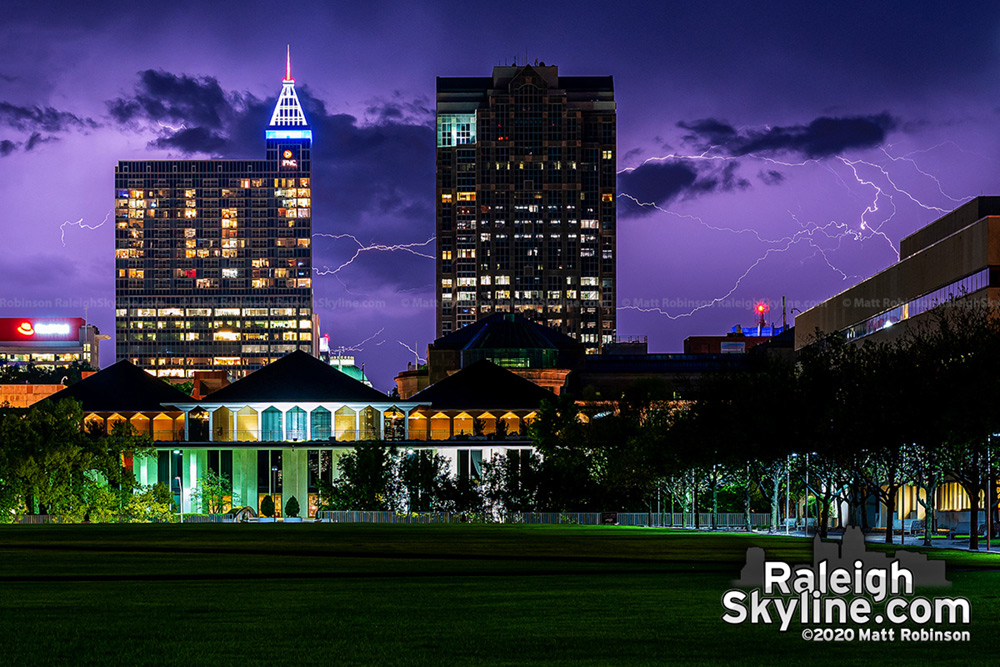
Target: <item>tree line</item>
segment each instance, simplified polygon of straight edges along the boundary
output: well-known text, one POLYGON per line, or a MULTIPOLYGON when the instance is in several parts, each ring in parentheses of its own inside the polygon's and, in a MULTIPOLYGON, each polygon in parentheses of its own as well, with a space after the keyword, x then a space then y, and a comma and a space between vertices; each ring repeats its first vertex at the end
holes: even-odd
POLYGON ((168 520, 172 513, 170 492, 165 485, 141 487, 125 462, 132 457, 151 453, 153 449, 148 437, 137 435, 128 422, 120 422, 106 432, 103 427, 84 428, 84 413, 76 400, 41 401, 28 409, 0 408, 0 523, 18 521, 26 514, 47 514, 67 522, 94 521, 136 521, 168 520))
MULTIPOLYGON (((971 500, 970 547, 979 548, 979 509, 990 508, 990 524, 996 527, 997 479, 992 460, 994 436, 1000 437, 1000 312, 985 302, 961 298, 938 307, 923 325, 897 324, 897 336, 880 342, 847 340, 843 334, 820 335, 793 358, 750 353, 740 370, 709 375, 680 392, 656 381, 637 384, 613 401, 575 401, 563 395, 543 404, 529 431, 535 452, 509 452, 484 462, 479 478, 454 479, 443 456, 426 451, 404 453, 376 444, 363 444, 340 461, 340 477, 321 486, 322 501, 329 509, 442 510, 470 512, 487 518, 523 511, 650 511, 670 505, 687 512, 743 511, 749 529, 751 511, 770 511, 772 527, 778 527, 784 504, 810 495, 809 508, 821 537, 831 528, 834 507, 848 508, 836 516, 841 524, 871 528, 867 508, 877 502, 891 518, 903 488, 914 487, 926 514, 924 539, 928 544, 935 526, 937 492, 946 481, 958 483, 971 500)), ((893 530, 886 530, 886 542, 893 541, 893 530)))

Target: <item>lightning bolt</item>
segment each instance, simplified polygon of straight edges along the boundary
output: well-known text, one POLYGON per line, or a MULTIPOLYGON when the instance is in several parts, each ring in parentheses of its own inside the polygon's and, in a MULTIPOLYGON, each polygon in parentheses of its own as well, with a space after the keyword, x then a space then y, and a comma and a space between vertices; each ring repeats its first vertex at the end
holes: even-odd
POLYGON ((157 120, 158 125, 162 128, 168 129, 174 132, 179 132, 179 131, 187 129, 185 125, 181 124, 179 127, 170 125, 157 120))
POLYGON ((873 200, 861 215, 860 229, 870 231, 873 235, 877 235, 885 240, 898 262, 899 254, 888 235, 880 231, 882 227, 894 217, 897 210, 892 196, 884 192, 880 186, 873 181, 865 179, 857 172, 858 163, 879 167, 860 160, 854 161, 838 156, 839 160, 850 168, 856 180, 863 185, 871 186, 876 192, 873 200), (885 196, 892 207, 892 213, 876 227, 872 227, 868 222, 866 216, 870 213, 874 214, 879 211, 878 203, 879 198, 885 196))
POLYGON ((364 345, 384 332, 384 326, 372 335, 357 343, 351 346, 346 346, 337 348, 342 351, 362 352, 364 348, 364 345))
POLYGON ((957 198, 951 196, 944 192, 941 182, 936 177, 920 168, 915 161, 908 156, 918 153, 926 152, 952 142, 943 142, 937 146, 921 151, 916 151, 900 156, 893 156, 888 151, 892 146, 883 147, 879 150, 888 158, 894 162, 899 162, 901 161, 910 163, 918 173, 934 182, 939 193, 946 198, 956 203, 962 203, 971 199, 971 197, 957 198))
MULTIPOLYGON (((772 254, 784 253, 800 242, 806 243, 815 252, 809 257, 820 257, 827 266, 844 280, 863 277, 845 272, 832 262, 827 252, 839 249, 845 240, 861 243, 868 238, 878 237, 887 243, 898 262, 899 254, 892 240, 883 229, 895 217, 897 210, 894 195, 904 197, 922 209, 939 213, 947 213, 946 209, 924 203, 908 190, 902 187, 885 166, 871 161, 837 155, 832 158, 847 168, 857 184, 871 189, 872 195, 860 216, 856 229, 844 222, 832 221, 824 225, 804 224, 793 213, 789 213, 800 229, 793 234, 772 239, 752 227, 737 228, 710 224, 699 216, 672 211, 653 202, 644 202, 628 192, 619 193, 618 197, 628 199, 638 206, 652 209, 683 219, 690 220, 712 231, 752 236, 760 243, 770 246, 738 277, 732 287, 723 295, 681 313, 669 313, 658 307, 649 308, 633 305, 620 306, 621 308, 662 314, 672 320, 691 316, 728 298, 737 290, 749 274, 772 254), (858 168, 873 168, 885 183, 880 185, 876 178, 865 176, 858 168), (823 247, 816 242, 817 237, 837 243, 834 247, 823 247)), ((785 167, 803 167, 809 164, 823 165, 853 197, 858 194, 827 161, 815 158, 792 162, 755 154, 732 156, 721 153, 719 146, 712 146, 700 153, 692 154, 675 153, 647 158, 637 166, 621 169, 618 174, 629 173, 646 164, 671 160, 710 161, 736 161, 747 158, 785 167)), ((888 153, 890 147, 878 147, 891 163, 908 161, 919 174, 933 182, 940 193, 953 202, 966 201, 946 195, 939 180, 931 174, 921 169, 911 157, 914 153, 898 156, 888 153)))
POLYGON ((83 223, 84 217, 76 221, 65 221, 60 226, 60 239, 63 247, 66 247, 65 236, 65 231, 66 227, 71 226, 78 227, 82 229, 94 230, 101 227, 108 222, 114 210, 108 212, 102 222, 95 225, 87 225, 83 223))
POLYGON ((397 340, 397 342, 415 356, 414 357, 417 363, 426 363, 426 359, 420 357, 416 350, 412 347, 400 340, 397 340))
POLYGON ((790 241, 782 248, 768 248, 762 256, 752 263, 736 281, 732 288, 725 294, 697 306, 691 310, 680 314, 671 314, 658 307, 645 307, 629 305, 619 306, 619 310, 627 309, 643 312, 656 312, 672 320, 690 317, 702 310, 713 306, 731 296, 740 286, 743 280, 760 264, 772 254, 785 252, 793 246, 795 242, 790 241))
POLYGON ((390 244, 373 243, 366 245, 355 236, 347 233, 341 234, 313 233, 313 237, 325 237, 337 240, 347 238, 351 239, 357 246, 352 257, 335 268, 327 266, 320 268, 313 268, 317 275, 331 275, 337 273, 354 262, 364 252, 406 252, 423 258, 434 259, 434 256, 415 249, 425 247, 435 241, 436 237, 432 236, 428 240, 421 242, 390 244))

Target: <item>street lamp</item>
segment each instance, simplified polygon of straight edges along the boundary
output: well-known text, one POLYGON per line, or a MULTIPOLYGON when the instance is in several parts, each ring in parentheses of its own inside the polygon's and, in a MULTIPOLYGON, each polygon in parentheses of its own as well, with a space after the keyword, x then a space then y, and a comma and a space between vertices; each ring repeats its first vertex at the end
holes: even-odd
POLYGON ((175 479, 178 483, 179 497, 179 503, 180 523, 183 524, 183 489, 180 476, 176 476, 175 479))
POLYGON ((786 469, 786 511, 785 515, 786 531, 786 536, 789 535, 790 495, 790 477, 791 459, 798 455, 794 453, 791 453, 788 458, 786 469))
MULTIPOLYGON (((271 475, 269 475, 269 494, 274 502, 275 496, 274 497, 273 487, 274 479, 278 470, 277 466, 271 465, 271 475)), ((280 505, 280 503, 275 503, 276 510, 275 513, 277 516, 277 509, 280 505)))
POLYGON ((806 453, 805 490, 806 491, 805 508, 806 519, 805 524, 805 530, 807 537, 809 533, 809 528, 808 524, 809 518, 809 510, 808 501, 810 496, 809 481, 809 453, 806 453))

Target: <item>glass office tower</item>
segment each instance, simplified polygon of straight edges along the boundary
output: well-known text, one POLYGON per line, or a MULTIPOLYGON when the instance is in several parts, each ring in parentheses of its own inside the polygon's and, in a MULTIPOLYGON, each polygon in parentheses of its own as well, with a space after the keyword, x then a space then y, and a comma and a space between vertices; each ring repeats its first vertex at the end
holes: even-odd
POLYGON ((297 349, 315 354, 316 336, 312 304, 312 226, 311 131, 300 106, 287 59, 282 89, 265 134, 265 157, 261 160, 177 160, 119 161, 115 172, 116 306, 116 354, 160 376, 191 377, 195 370, 225 370, 237 378, 297 349))

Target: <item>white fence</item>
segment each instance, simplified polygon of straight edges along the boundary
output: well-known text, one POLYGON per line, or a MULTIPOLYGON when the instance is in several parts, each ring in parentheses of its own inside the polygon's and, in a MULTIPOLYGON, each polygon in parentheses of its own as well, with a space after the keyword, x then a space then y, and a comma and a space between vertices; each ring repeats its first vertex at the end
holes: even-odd
MULTIPOLYGON (((555 525, 560 524, 695 528, 695 515, 690 513, 618 512, 526 512, 491 518, 497 523, 555 525)), ((471 519, 464 514, 441 512, 405 513, 375 511, 322 511, 317 514, 317 521, 337 523, 450 523, 467 522, 471 519)), ((743 513, 718 513, 713 523, 713 513, 698 513, 698 527, 702 529, 745 529, 747 519, 743 513)), ((754 513, 750 515, 751 525, 755 530, 770 527, 771 515, 767 513, 754 513)))
MULTIPOLYGON (((453 521, 451 512, 400 513, 389 511, 319 511, 316 519, 321 522, 342 523, 368 523, 391 524, 416 524, 449 523, 453 521)), ((454 521, 457 522, 461 519, 456 515, 454 521)))
MULTIPOLYGON (((696 524, 694 513, 616 512, 525 512, 488 519, 498 523, 548 525, 568 524, 585 525, 612 525, 642 527, 694 528, 696 524)), ((478 520, 460 513, 439 512, 347 511, 320 511, 315 519, 320 522, 338 523, 421 524, 464 523, 478 520)), ((746 519, 744 513, 719 513, 714 516, 710 513, 698 513, 698 529, 745 529, 746 519)), ((210 515, 184 514, 183 523, 233 523, 233 515, 215 514, 210 515)), ((24 515, 18 522, 22 524, 44 524, 61 522, 59 517, 47 515, 24 515)), ((754 512, 751 516, 751 525, 755 530, 770 527, 771 514, 754 512)))

